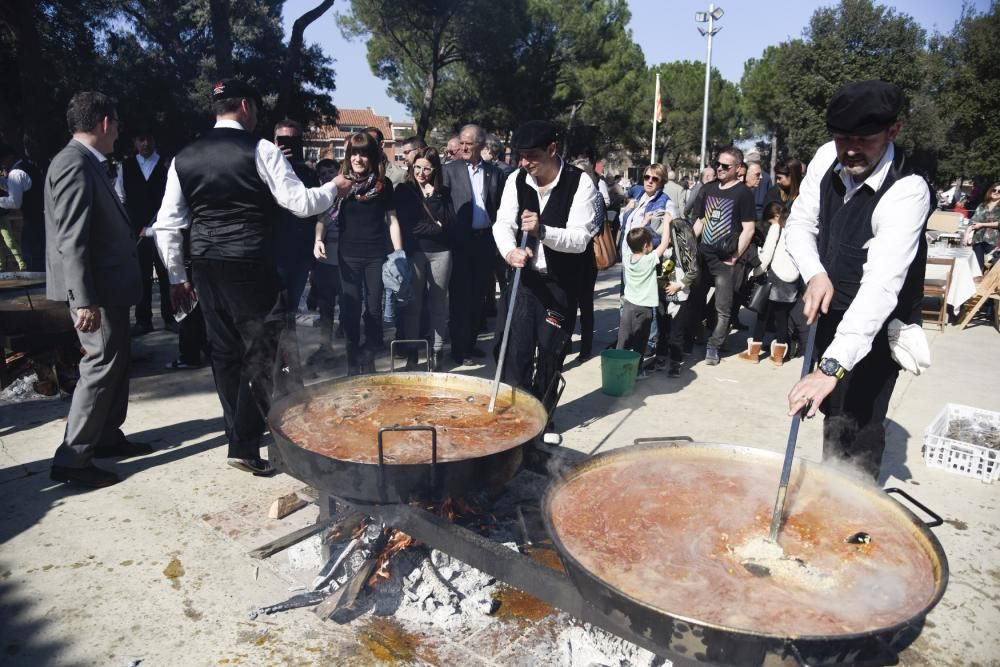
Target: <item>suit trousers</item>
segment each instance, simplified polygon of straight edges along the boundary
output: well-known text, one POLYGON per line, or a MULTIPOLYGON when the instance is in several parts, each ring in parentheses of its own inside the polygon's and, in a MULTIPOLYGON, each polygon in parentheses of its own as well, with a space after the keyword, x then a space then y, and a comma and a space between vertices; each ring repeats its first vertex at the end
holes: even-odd
POLYGON ((469 241, 456 247, 452 253, 453 266, 450 282, 450 321, 452 356, 463 359, 476 344, 481 323, 485 317, 487 299, 495 299, 494 259, 496 248, 491 229, 473 230, 469 241))
MULTIPOLYGON (((100 307, 101 325, 97 331, 89 333, 77 332, 84 354, 79 365, 80 377, 73 394, 63 440, 55 454, 52 464, 63 467, 80 468, 91 465, 95 445, 112 446, 125 437, 120 429, 126 417, 129 389, 130 343, 129 324, 129 305, 100 307)), ((75 319, 75 310, 70 308, 70 315, 75 319)))
MULTIPOLYGON (((820 405, 825 416, 823 426, 823 459, 828 460, 846 460, 878 480, 885 446, 885 421, 890 400, 900 369, 891 356, 887 332, 884 328, 874 338, 871 351, 837 384, 834 390, 820 405)), ((827 315, 821 316, 818 323, 816 346, 817 351, 825 350, 831 342, 844 313, 832 311, 827 315)))
POLYGON ((143 293, 142 300, 135 306, 135 318, 137 323, 152 325, 152 297, 153 275, 154 269, 158 281, 159 291, 160 313, 162 318, 165 322, 172 321, 173 313, 169 289, 170 284, 169 275, 157 252, 152 238, 143 237, 138 244, 138 257, 143 286, 143 293))
POLYGON ((265 425, 260 409, 268 410, 274 383, 275 360, 278 340, 284 321, 284 303, 278 277, 272 264, 261 262, 195 259, 192 264, 193 281, 199 297, 199 307, 204 318, 216 388, 223 410, 227 437, 229 445, 228 456, 232 458, 254 458, 259 456, 260 441, 265 425))

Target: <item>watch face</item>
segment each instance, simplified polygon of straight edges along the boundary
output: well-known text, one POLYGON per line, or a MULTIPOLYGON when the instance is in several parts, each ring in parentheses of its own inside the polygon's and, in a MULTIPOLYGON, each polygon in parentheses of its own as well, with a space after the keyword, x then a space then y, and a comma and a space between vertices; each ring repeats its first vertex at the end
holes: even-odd
POLYGON ((819 365, 821 371, 826 374, 832 376, 836 374, 840 366, 839 362, 837 360, 830 358, 823 358, 819 365))

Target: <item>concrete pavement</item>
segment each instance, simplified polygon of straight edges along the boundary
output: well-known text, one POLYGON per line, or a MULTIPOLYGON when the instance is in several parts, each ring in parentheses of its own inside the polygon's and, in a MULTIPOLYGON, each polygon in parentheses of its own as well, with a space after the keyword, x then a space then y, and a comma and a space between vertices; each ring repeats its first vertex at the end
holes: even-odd
MULTIPOLYGON (((383 655, 362 641, 364 619, 342 627, 300 610, 250 621, 246 612, 257 606, 289 597, 289 587, 307 577, 290 566, 287 553, 259 562, 246 556, 247 549, 312 521, 316 510, 312 506, 278 522, 265 518, 268 505, 279 495, 303 485, 285 474, 264 480, 227 468, 220 410, 209 369, 175 372, 161 370, 176 354, 176 336, 159 330, 133 343, 148 358, 135 364, 126 434, 157 446, 152 455, 122 462, 103 462, 126 478, 116 486, 87 493, 48 481, 49 460, 61 437, 68 403, 59 399, 0 406, 0 618, 0 662, 16 665, 173 665, 370 664, 422 662, 383 655)), ((951 579, 944 598, 929 617, 922 635, 900 658, 905 665, 1000 665, 1000 565, 996 557, 1000 543, 999 483, 990 484, 926 467, 920 457, 924 430, 947 401, 1000 411, 997 383, 1000 333, 983 324, 967 330, 928 331, 934 366, 922 377, 901 376, 891 407, 884 485, 902 487, 947 519, 934 531, 950 559, 951 579)), ((615 399, 601 393, 599 356, 580 365, 569 356, 566 391, 555 419, 566 446, 588 454, 628 445, 637 437, 686 435, 700 441, 731 442, 783 452, 789 423, 784 397, 801 370, 798 360, 776 369, 767 361, 755 367, 734 357, 743 337, 730 339, 731 350, 716 368, 695 360, 677 380, 655 372, 628 397, 615 399)), ((502 650, 470 657, 467 647, 438 636, 437 664, 525 664, 524 656, 502 650)), ((618 316, 614 269, 600 276, 596 353, 613 338, 618 316)), ((799 455, 812 460, 820 459, 820 420, 804 422, 799 437, 799 455)), ((304 355, 311 350, 319 330, 303 329, 304 355)), ((456 370, 492 377, 493 364, 456 370)), ((347 368, 342 358, 320 375, 342 375, 347 368)))

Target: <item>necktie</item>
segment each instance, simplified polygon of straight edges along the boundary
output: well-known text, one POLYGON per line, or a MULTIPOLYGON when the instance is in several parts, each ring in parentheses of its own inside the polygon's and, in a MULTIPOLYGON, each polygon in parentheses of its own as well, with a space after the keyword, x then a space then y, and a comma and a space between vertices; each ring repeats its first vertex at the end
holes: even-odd
POLYGON ((105 166, 109 179, 113 181, 116 180, 117 174, 117 165, 110 159, 105 161, 105 166))

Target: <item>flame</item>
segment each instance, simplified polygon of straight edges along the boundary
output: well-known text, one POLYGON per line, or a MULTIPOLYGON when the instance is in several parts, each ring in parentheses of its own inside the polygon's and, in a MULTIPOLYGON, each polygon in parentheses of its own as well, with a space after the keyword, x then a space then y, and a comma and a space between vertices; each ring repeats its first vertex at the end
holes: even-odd
POLYGON ((375 571, 368 580, 368 585, 374 585, 380 579, 389 579, 389 564, 393 556, 397 553, 417 543, 412 537, 401 531, 394 529, 390 529, 392 532, 387 542, 386 546, 379 555, 377 561, 375 571))

